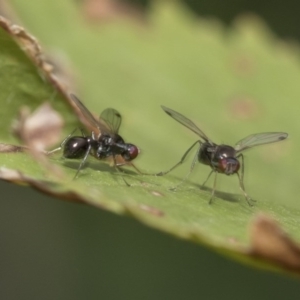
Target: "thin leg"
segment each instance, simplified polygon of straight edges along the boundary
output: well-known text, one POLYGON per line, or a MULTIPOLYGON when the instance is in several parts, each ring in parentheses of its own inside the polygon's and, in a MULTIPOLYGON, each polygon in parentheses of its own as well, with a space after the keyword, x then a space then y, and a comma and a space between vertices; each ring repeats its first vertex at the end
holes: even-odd
POLYGON ((239 154, 237 157, 237 158, 241 158, 241 181, 244 182, 244 158, 243 154, 239 154))
POLYGON ((61 150, 63 146, 63 144, 60 145, 60 146, 50 151, 45 151, 46 156, 47 155, 50 155, 56 152, 61 150))
POLYGON ((81 162, 74 177, 75 180, 78 175, 86 160, 91 150, 91 146, 89 143, 89 146, 84 156, 84 157, 81 162))
POLYGON ((50 151, 46 151, 45 153, 46 155, 50 155, 62 149, 62 148, 68 140, 75 132, 77 129, 76 127, 62 142, 59 147, 54 149, 50 151))
MULTIPOLYGON (((198 155, 200 150, 200 147, 197 151, 195 156, 194 157, 189 171, 180 183, 175 186, 176 187, 171 188, 171 190, 176 190, 178 186, 185 182, 188 178, 193 170, 198 159, 198 155)), ((191 147, 190 149, 187 151, 190 151, 191 147)), ((192 146, 193 147, 195 144, 192 146)), ((186 152, 185 155, 186 157, 186 152)))
POLYGON ((207 178, 202 185, 203 188, 209 179, 212 173, 216 171, 212 170, 211 171, 208 176, 207 178))
POLYGON ((248 206, 253 206, 253 205, 250 201, 252 200, 248 195, 245 190, 244 183, 243 185, 242 177, 238 174, 240 173, 236 173, 239 179, 240 187, 240 188, 242 191, 248 204, 250 205, 248 206))
POLYGON ((125 162, 123 163, 116 163, 116 166, 119 167, 125 166, 128 165, 132 167, 141 175, 152 175, 150 174, 144 173, 137 168, 132 162, 125 162))
POLYGON ((253 206, 253 204, 249 201, 254 201, 255 203, 255 200, 251 199, 248 195, 245 190, 244 183, 244 158, 243 154, 241 154, 237 156, 237 158, 241 158, 241 176, 238 172, 237 175, 239 179, 240 187, 241 191, 242 190, 247 202, 248 202, 249 206, 253 206))
MULTIPOLYGON (((216 185, 217 177, 217 172, 215 172, 215 175, 213 187, 210 200, 209 199, 209 204, 212 204, 212 201, 214 197, 216 185)), ((211 174, 210 172, 210 174, 209 177, 211 174)))
POLYGON ((125 179, 123 173, 120 169, 120 168, 117 163, 116 160, 115 156, 113 155, 114 166, 117 171, 122 177, 122 178, 126 185, 130 187, 131 186, 125 179))
MULTIPOLYGON (((153 175, 159 176, 162 176, 167 174, 183 163, 185 159, 188 154, 197 143, 199 143, 201 146, 201 141, 197 140, 199 141, 197 141, 185 152, 180 161, 167 171, 163 172, 159 172, 159 173, 153 175)), ((197 153, 197 155, 199 151, 198 149, 197 153)))

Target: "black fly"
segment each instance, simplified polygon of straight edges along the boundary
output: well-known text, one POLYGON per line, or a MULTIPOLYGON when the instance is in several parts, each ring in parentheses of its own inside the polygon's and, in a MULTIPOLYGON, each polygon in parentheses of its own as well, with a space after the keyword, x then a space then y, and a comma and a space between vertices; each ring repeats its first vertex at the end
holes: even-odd
POLYGON ((193 169, 197 160, 201 163, 210 166, 212 170, 211 171, 203 185, 205 184, 213 172, 215 173, 215 177, 211 197, 209 203, 211 204, 214 196, 217 174, 220 173, 228 175, 237 174, 240 187, 249 205, 252 206, 251 199, 246 193, 244 185, 244 159, 242 151, 260 145, 277 142, 285 139, 288 137, 288 133, 276 132, 269 132, 250 135, 236 143, 234 147, 222 144, 218 145, 213 142, 190 120, 179 113, 162 105, 162 108, 166 113, 177 121, 197 134, 202 140, 197 141, 186 151, 180 161, 167 171, 156 174, 160 176, 168 173, 184 162, 187 155, 197 143, 199 147, 193 161, 189 172, 183 181, 189 176, 193 169), (239 172, 241 167, 241 175, 239 172), (241 159, 241 164, 239 160, 239 159, 241 159))
POLYGON ((81 162, 75 175, 74 180, 86 161, 88 155, 91 155, 97 159, 101 160, 109 157, 113 158, 114 165, 118 171, 118 167, 127 163, 128 163, 137 157, 139 150, 135 145, 126 143, 118 133, 122 119, 120 114, 117 110, 110 108, 105 109, 101 114, 99 120, 95 119, 88 109, 84 105, 75 95, 71 94, 71 99, 81 114, 84 122, 92 131, 90 136, 86 136, 82 131, 82 136, 73 136, 73 133, 68 136, 61 144, 59 147, 47 153, 51 154, 63 148, 63 157, 70 159, 81 159, 81 162), (121 156, 124 161, 123 163, 117 163, 116 156, 121 156))

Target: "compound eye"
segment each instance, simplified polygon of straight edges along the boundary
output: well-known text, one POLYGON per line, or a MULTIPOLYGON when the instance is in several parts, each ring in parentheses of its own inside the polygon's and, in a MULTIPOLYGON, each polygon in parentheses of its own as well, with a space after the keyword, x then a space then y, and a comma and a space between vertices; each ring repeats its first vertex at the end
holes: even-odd
POLYGON ((139 152, 139 150, 135 145, 129 144, 128 143, 128 147, 126 152, 124 156, 123 154, 123 158, 127 161, 130 161, 134 159, 138 156, 139 152))
POLYGON ((226 175, 230 175, 238 172, 240 167, 240 164, 238 160, 234 158, 222 158, 224 159, 220 159, 219 164, 219 169, 221 173, 225 173, 226 175))

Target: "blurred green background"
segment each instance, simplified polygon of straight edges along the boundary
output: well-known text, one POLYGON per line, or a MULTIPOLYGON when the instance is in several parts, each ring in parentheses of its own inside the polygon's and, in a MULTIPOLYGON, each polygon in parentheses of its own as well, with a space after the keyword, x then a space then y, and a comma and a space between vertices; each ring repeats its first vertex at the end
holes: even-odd
MULTIPOLYGON (((53 199, 40 194, 30 189, 1 182, 0 219, 0 260, 0 299, 242 299, 298 299, 300 290, 298 281, 276 275, 247 268, 221 257, 202 247, 178 240, 145 227, 131 219, 120 217, 82 205, 71 204, 53 199)), ((262 17, 275 33, 284 37, 296 39, 300 38, 298 13, 299 5, 296 1, 277 2, 241 1, 218 1, 185 1, 193 11, 201 16, 208 16, 220 19, 228 24, 242 12, 255 12, 262 17)), ((146 13, 150 5, 148 1, 135 1, 133 3, 143 5, 146 13)))

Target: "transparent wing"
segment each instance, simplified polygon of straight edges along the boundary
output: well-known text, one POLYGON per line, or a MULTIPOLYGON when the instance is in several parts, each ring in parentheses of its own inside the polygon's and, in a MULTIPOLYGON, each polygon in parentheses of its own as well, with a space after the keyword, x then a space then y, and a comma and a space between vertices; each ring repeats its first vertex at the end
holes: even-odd
POLYGON ((71 99, 72 99, 76 106, 79 110, 83 116, 86 124, 90 129, 96 133, 107 133, 109 132, 109 128, 108 128, 97 120, 94 117, 91 113, 85 106, 74 94, 70 94, 71 99))
POLYGON ((181 114, 171 109, 164 106, 161 106, 164 111, 170 116, 183 125, 191 130, 207 142, 214 144, 204 133, 204 132, 197 127, 193 122, 181 114))
POLYGON ((289 136, 288 135, 287 133, 279 132, 268 132, 264 133, 261 133, 250 135, 243 139, 237 142, 234 148, 237 152, 237 153, 256 146, 266 144, 277 142, 285 139, 289 136))
POLYGON ((118 133, 118 131, 120 127, 122 119, 122 118, 119 112, 116 110, 112 108, 107 108, 101 113, 100 118, 100 122, 103 121, 113 134, 114 133, 118 133))

